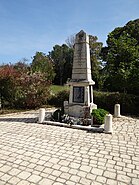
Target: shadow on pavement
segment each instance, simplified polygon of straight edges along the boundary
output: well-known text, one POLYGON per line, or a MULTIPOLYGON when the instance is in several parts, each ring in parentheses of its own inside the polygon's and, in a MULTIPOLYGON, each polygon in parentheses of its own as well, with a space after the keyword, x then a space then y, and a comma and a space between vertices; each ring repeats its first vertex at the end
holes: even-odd
POLYGON ((0 122, 4 121, 5 122, 19 122, 32 123, 37 123, 38 119, 38 117, 34 118, 0 118, 0 122))

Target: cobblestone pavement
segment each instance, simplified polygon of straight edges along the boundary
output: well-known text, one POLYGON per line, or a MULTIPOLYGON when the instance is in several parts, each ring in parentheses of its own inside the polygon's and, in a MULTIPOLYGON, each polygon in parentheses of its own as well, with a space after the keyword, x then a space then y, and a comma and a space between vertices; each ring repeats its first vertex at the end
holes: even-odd
POLYGON ((6 184, 7 185, 75 185, 139 185, 139 120, 127 117, 115 118, 113 120, 114 134, 94 133, 75 129, 46 125, 37 123, 37 119, 38 113, 34 111, 25 113, 15 114, 4 116, 0 116, 0 185, 6 184))

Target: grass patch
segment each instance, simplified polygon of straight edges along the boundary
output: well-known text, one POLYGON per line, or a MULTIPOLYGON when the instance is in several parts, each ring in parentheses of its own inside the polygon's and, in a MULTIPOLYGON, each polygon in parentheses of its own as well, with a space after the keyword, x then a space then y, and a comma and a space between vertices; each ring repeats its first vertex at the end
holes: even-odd
POLYGON ((63 86, 57 85, 52 85, 51 84, 50 89, 52 93, 52 94, 56 94, 60 92, 61 91, 65 90, 69 90, 69 86, 67 85, 63 86))

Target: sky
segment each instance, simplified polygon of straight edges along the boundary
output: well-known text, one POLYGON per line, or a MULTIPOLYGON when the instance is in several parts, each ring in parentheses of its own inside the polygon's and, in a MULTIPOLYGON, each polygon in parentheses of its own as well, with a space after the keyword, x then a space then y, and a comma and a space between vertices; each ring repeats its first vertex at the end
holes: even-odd
POLYGON ((47 54, 51 51, 56 44, 60 45, 64 44, 66 39, 72 35, 77 33, 81 30, 84 30, 88 34, 93 35, 98 37, 98 41, 103 42, 104 46, 106 43, 107 35, 117 27, 121 27, 131 20, 139 19, 139 0, 0 0, 0 64, 15 63, 25 58, 31 62, 32 58, 37 51, 43 52, 47 54))

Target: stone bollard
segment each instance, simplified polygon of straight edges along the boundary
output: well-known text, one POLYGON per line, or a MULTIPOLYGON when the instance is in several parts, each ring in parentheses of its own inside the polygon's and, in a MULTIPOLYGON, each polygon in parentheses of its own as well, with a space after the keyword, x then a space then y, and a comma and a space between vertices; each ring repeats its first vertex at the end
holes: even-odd
POLYGON ((112 115, 111 114, 107 114, 105 117, 104 131, 106 133, 110 133, 110 135, 113 131, 112 124, 112 115))
POLYGON ((69 103, 68 101, 64 101, 64 113, 67 114, 69 113, 69 105, 68 107, 69 103))
POLYGON ((120 104, 115 104, 114 109, 114 117, 120 117, 121 116, 120 113, 120 104))
POLYGON ((64 108, 66 105, 67 107, 69 103, 68 102, 68 101, 64 101, 64 108))
POLYGON ((91 116, 91 127, 93 127, 93 116, 91 116))
POLYGON ((39 118, 38 122, 41 123, 43 123, 45 119, 45 108, 40 108, 39 111, 39 118))

